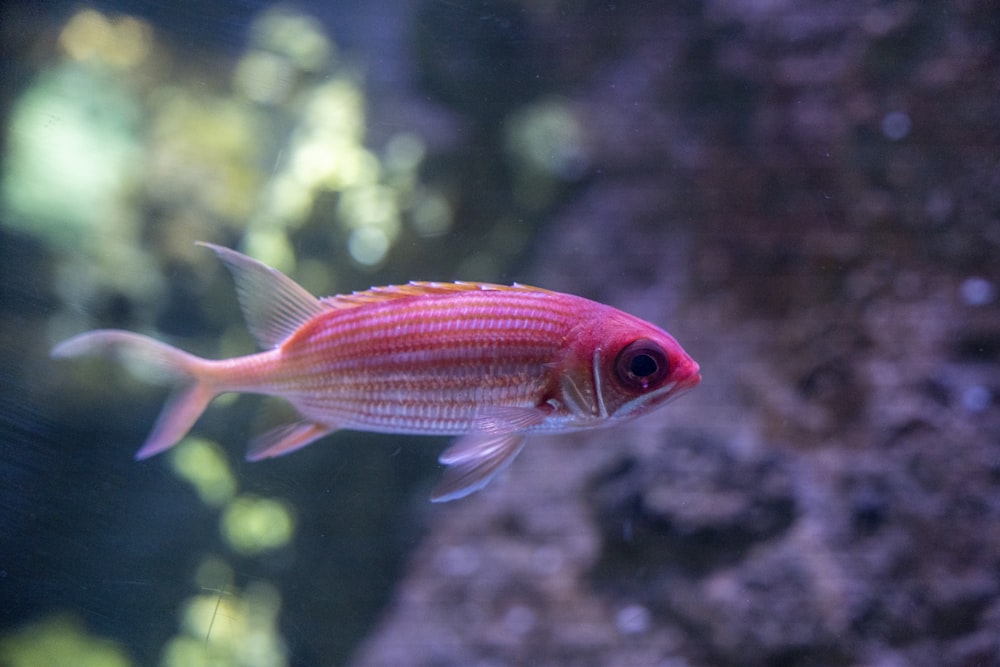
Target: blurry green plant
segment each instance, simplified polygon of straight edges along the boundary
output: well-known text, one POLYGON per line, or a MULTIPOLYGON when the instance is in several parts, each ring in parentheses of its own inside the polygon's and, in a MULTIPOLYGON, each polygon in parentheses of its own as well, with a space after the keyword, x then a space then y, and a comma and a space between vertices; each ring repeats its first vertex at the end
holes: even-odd
MULTIPOLYGON (((167 642, 162 651, 160 664, 164 667, 282 667, 287 664, 285 644, 276 627, 282 596, 271 583, 261 580, 250 582, 241 591, 234 583, 233 568, 221 557, 211 556, 204 559, 194 574, 193 582, 199 591, 186 599, 180 611, 178 633, 167 642)), ((172 449, 168 455, 174 473, 189 484, 207 506, 221 510, 220 534, 229 548, 239 556, 252 557, 288 546, 294 535, 295 524, 291 505, 280 499, 238 494, 236 478, 217 443, 201 438, 188 437, 172 449)), ((112 641, 90 635, 74 617, 60 612, 45 619, 22 627, 0 638, 0 664, 11 667, 48 667, 54 665, 72 665, 76 667, 128 667, 131 663, 123 650, 112 641)))
MULTIPOLYGON (((188 598, 182 608, 180 632, 164 646, 161 664, 165 667, 195 667, 202 665, 253 667, 279 667, 286 664, 284 643, 277 631, 277 620, 281 599, 279 591, 267 581, 251 582, 241 593, 233 583, 233 570, 223 558, 209 557, 203 561, 195 575, 195 580, 201 592, 188 598)), ((239 556, 255 556, 288 546, 294 534, 293 510, 288 503, 280 499, 238 494, 236 479, 219 444, 202 438, 187 437, 168 453, 175 475, 189 483, 207 506, 221 509, 220 533, 229 548, 239 556)))
MULTIPOLYGON (((225 68, 196 67, 158 41, 153 26, 132 17, 80 9, 62 26, 51 59, 11 107, 0 186, 0 223, 49 245, 57 256, 55 287, 65 307, 48 320, 52 340, 108 323, 89 321, 87 313, 102 312, 100 299, 125 299, 129 329, 153 329, 162 312, 168 281, 163 268, 181 262, 197 270, 204 265, 193 240, 233 242, 266 263, 296 276, 308 288, 327 289, 337 282, 327 262, 297 259, 293 241, 299 233, 335 248, 342 244, 358 268, 379 268, 410 226, 411 237, 440 238, 452 231, 454 204, 449 194, 422 183, 419 174, 428 149, 420 136, 403 130, 387 138, 381 157, 365 145, 366 100, 357 75, 338 61, 336 47, 316 20, 294 9, 279 6, 262 12, 250 25, 247 50, 225 68)), ((235 583, 232 567, 218 555, 205 558, 193 575, 193 593, 181 607, 178 633, 163 648, 161 665, 238 665, 267 667, 287 664, 285 646, 276 628, 281 595, 268 581, 235 583)), ((219 512, 219 532, 231 557, 250 558, 289 547, 296 529, 296 511, 286 500, 243 494, 220 446, 192 436, 171 451, 169 460, 175 474, 189 483, 209 510, 219 512)), ((518 167, 521 205, 536 210, 550 200, 553 182, 570 176, 582 151, 581 128, 566 105, 547 101, 510 119, 507 138, 510 155, 518 167)), ((14 667, 60 664, 109 667, 131 664, 124 652, 110 641, 91 636, 75 618, 56 614, 0 637, 0 663, 14 667)), ((515 215, 495 219, 482 247, 455 260, 466 275, 489 280, 503 271, 499 257, 512 257, 526 245, 530 226, 515 215)), ((81 400, 100 401, 113 387, 90 366, 80 365, 79 383, 90 389, 81 400)), ((241 334, 223 333, 217 344, 231 354, 244 353, 247 339, 241 334)))
POLYGON ((241 594, 231 591, 210 591, 189 598, 182 607, 180 632, 165 644, 161 658, 161 667, 282 667, 287 664, 286 647, 275 629, 280 605, 280 595, 272 585, 264 582, 256 582, 248 585, 241 594))
MULTIPOLYGON (((153 28, 138 19, 83 9, 69 19, 59 34, 59 50, 12 106, 0 190, 0 223, 42 239, 60 255, 56 288, 65 303, 86 313, 108 293, 127 298, 134 328, 151 327, 167 283, 162 268, 172 261, 197 262, 193 240, 239 241, 243 250, 288 273, 297 270, 291 237, 309 221, 319 218, 332 246, 343 244, 358 267, 376 267, 384 262, 409 218, 417 235, 434 236, 447 232, 452 218, 449 198, 420 184, 417 176, 425 151, 422 139, 405 131, 387 139, 384 162, 365 145, 365 97, 355 74, 337 61, 337 49, 316 20, 295 10, 281 6, 264 11, 250 24, 247 50, 233 61, 227 78, 186 74, 180 58, 157 42, 153 28), (335 204, 319 210, 320 201, 335 204)), ((53 319, 52 338, 92 326, 78 310, 53 319)), ((327 286, 336 282, 327 267, 323 279, 312 279, 327 286)))
POLYGON ((132 663, 128 656, 114 642, 90 635, 79 621, 74 616, 66 614, 56 614, 24 626, 12 633, 0 638, 0 664, 10 667, 49 667, 57 665, 72 665, 76 667, 129 667, 132 663))

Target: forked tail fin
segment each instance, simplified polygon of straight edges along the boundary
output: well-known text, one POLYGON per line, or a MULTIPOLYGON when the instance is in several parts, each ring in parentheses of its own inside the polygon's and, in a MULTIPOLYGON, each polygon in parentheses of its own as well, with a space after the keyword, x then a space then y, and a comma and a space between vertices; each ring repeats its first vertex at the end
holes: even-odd
POLYGON ((59 344, 51 351, 52 357, 61 358, 95 354, 112 355, 125 354, 134 356, 180 384, 163 409, 153 429, 140 450, 136 453, 136 459, 145 459, 170 448, 185 435, 219 391, 209 379, 210 362, 171 346, 143 335, 119 330, 99 330, 80 334, 59 344))

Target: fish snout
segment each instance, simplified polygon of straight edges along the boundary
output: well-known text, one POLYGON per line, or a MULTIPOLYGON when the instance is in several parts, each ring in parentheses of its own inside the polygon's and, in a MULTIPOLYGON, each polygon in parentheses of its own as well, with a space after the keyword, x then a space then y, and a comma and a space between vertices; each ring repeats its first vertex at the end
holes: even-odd
POLYGON ((678 395, 686 392, 694 388, 701 382, 702 378, 699 364, 692 359, 688 358, 687 362, 682 368, 675 371, 678 377, 676 381, 675 387, 672 393, 678 395))

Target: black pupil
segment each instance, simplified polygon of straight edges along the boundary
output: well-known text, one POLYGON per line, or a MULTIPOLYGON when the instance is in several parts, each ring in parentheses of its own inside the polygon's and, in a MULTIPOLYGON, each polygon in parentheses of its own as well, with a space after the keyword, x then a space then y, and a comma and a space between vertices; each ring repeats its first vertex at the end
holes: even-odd
POLYGON ((629 365, 629 370, 631 374, 638 378, 643 378, 648 377, 656 372, 658 368, 657 362, 651 355, 644 353, 640 353, 632 358, 629 365))
POLYGON ((614 370, 616 378, 623 388, 630 391, 645 391, 660 386, 670 373, 670 361, 666 352, 654 341, 646 339, 638 339, 623 348, 615 361, 614 370))

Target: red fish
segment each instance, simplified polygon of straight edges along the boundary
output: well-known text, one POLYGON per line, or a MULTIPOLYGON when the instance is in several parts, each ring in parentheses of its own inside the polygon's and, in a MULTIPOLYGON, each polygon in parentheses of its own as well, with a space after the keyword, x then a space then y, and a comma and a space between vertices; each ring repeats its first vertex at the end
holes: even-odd
POLYGON ((253 439, 246 458, 257 460, 289 453, 341 428, 401 434, 461 435, 438 459, 447 469, 431 500, 448 501, 481 489, 518 454, 528 433, 575 431, 610 425, 648 412, 700 383, 699 366, 672 337, 660 328, 611 307, 575 296, 517 284, 415 282, 318 299, 281 273, 234 250, 202 243, 214 251, 232 273, 248 327, 264 351, 232 359, 205 360, 143 335, 119 330, 101 330, 80 334, 53 348, 53 357, 125 351, 136 355, 182 384, 168 402, 136 458, 143 459, 170 448, 184 436, 214 397, 230 391, 280 396, 295 408, 302 419, 253 439))

